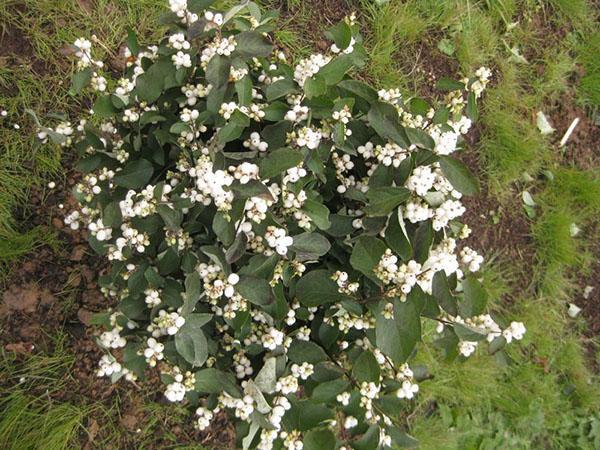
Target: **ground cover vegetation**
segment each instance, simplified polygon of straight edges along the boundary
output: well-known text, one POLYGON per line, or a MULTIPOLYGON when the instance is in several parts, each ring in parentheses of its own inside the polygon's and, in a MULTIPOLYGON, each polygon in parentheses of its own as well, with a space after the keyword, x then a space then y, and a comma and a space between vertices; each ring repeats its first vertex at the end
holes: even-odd
MULTIPOLYGON (((528 329, 523 346, 511 347, 500 361, 479 352, 457 366, 440 360, 438 352, 421 347, 416 360, 436 376, 424 382, 402 423, 424 448, 496 448, 501 447, 594 448, 598 442, 597 395, 595 391, 595 296, 590 275, 597 270, 594 215, 598 212, 598 194, 595 111, 597 104, 597 67, 592 56, 598 39, 593 20, 597 11, 585 2, 366 2, 320 3, 318 9, 305 2, 272 3, 264 6, 281 8, 282 19, 276 35, 295 63, 316 50, 323 52, 331 42, 315 40, 327 28, 355 10, 369 56, 367 65, 353 75, 380 88, 399 86, 405 99, 417 94, 433 102, 444 99, 433 87, 442 76, 458 79, 484 64, 493 68, 492 84, 482 99, 480 117, 463 159, 484 181, 482 196, 465 200, 466 220, 474 230, 466 244, 491 256, 481 271, 494 313, 506 320, 521 319, 528 329), (541 110, 556 132, 543 135, 535 122, 541 110), (581 120, 565 147, 558 144, 575 116, 581 120), (568 303, 576 303, 584 311, 574 319, 568 313, 568 303)), ((112 53, 120 48, 127 25, 135 25, 144 44, 158 38, 148 6, 158 15, 163 6, 149 1, 144 10, 126 2, 80 2, 74 9, 57 2, 34 2, 16 5, 9 2, 3 11, 4 43, 8 32, 22 36, 27 45, 9 47, 3 58, 3 109, 8 112, 3 124, 3 161, 7 182, 3 235, 6 290, 4 308, 16 296, 33 304, 32 310, 18 311, 8 308, 12 322, 50 310, 61 322, 40 332, 32 321, 27 334, 16 333, 11 323, 2 326, 9 340, 4 341, 3 389, 17 394, 3 395, 9 412, 2 416, 1 439, 17 448, 27 448, 41 428, 30 426, 36 418, 52 428, 50 448, 62 448, 75 441, 101 446, 109 442, 156 447, 214 442, 215 431, 196 431, 180 407, 155 404, 163 396, 143 387, 144 394, 100 394, 95 401, 82 401, 81 384, 96 389, 91 360, 82 365, 69 342, 86 339, 72 322, 88 321, 81 306, 97 311, 105 309, 100 299, 84 303, 94 285, 90 273, 71 271, 61 287, 51 286, 51 295, 40 295, 45 278, 24 293, 13 287, 14 280, 31 281, 40 268, 14 265, 33 250, 48 261, 60 258, 75 267, 92 262, 69 247, 82 245, 77 236, 52 225, 52 218, 64 218, 70 200, 45 183, 75 184, 68 171, 59 183, 60 161, 71 161, 73 156, 49 146, 32 148, 37 126, 23 114, 26 107, 45 112, 65 109, 69 83, 61 82, 72 70, 68 58, 56 51, 93 29, 112 53), (57 387, 38 400, 34 395, 45 390, 44 380, 57 387), (65 397, 65 383, 79 387, 74 395, 65 397), (101 419, 113 425, 97 430, 101 419), (40 85, 40 75, 54 81, 40 85)), ((436 331, 423 327, 425 340, 436 331)))

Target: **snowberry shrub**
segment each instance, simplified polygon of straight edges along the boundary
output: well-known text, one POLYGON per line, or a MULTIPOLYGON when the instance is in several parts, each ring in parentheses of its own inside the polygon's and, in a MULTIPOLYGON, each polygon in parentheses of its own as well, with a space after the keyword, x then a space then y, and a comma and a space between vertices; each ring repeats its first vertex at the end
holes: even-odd
POLYGON ((79 38, 75 44, 79 70, 74 79, 74 93, 90 87, 98 95, 88 116, 74 126, 63 122, 53 129, 42 128, 39 136, 78 150, 83 177, 74 192, 82 207, 65 218, 70 227, 87 226, 91 247, 110 261, 109 272, 100 279, 103 291, 117 306, 96 321, 108 329, 98 337, 105 352, 98 373, 115 381, 143 379, 149 370, 159 370, 168 400, 187 404, 197 413, 197 428, 206 429, 217 413, 228 414, 237 427, 241 448, 371 449, 414 444, 397 421, 409 411, 425 371, 413 362, 419 346, 438 344, 441 358, 469 357, 484 340, 492 353, 525 333, 522 323, 514 322, 503 330, 486 312, 486 295, 476 275, 483 258, 460 242, 471 230, 458 220, 465 210, 460 197, 478 192, 478 183, 454 154, 476 115, 475 105, 491 75, 485 67, 461 81, 441 80, 438 87, 449 91, 444 105, 435 110, 420 98, 404 99, 397 90, 377 90, 346 75, 367 58, 353 15, 327 31, 331 49, 290 64, 269 38, 276 15, 262 12, 250 1, 221 14, 206 9, 211 0, 170 0, 169 33, 157 46, 141 47, 132 32, 127 39, 127 71, 116 80, 93 55, 90 41, 79 38), (438 332, 423 337, 422 328, 436 323, 438 332))

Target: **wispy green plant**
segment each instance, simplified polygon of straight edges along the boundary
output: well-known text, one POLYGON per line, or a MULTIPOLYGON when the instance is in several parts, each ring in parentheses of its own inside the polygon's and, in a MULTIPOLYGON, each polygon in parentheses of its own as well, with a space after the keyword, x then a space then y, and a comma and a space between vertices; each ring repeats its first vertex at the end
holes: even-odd
POLYGON ((494 191, 508 193, 506 187, 509 182, 517 180, 523 172, 536 173, 542 165, 549 157, 549 153, 546 143, 533 122, 535 100, 521 87, 518 69, 513 64, 505 63, 499 66, 498 75, 500 79, 484 99, 485 114, 481 117, 485 128, 479 148, 484 159, 484 166, 494 191))
POLYGON ((572 209, 580 219, 590 218, 600 213, 600 176, 597 171, 591 170, 581 170, 573 168, 565 167, 555 171, 553 181, 549 183, 545 201, 549 203, 559 203, 572 209))
POLYGON ((456 56, 464 73, 467 73, 482 65, 489 65, 496 55, 501 42, 495 30, 493 19, 479 9, 474 7, 468 9, 467 14, 462 14, 460 25, 460 30, 456 35, 457 48, 456 52, 456 56))
POLYGON ((548 2, 553 9, 558 13, 559 17, 567 21, 576 28, 588 25, 593 18, 592 17, 594 13, 587 0, 548 0, 548 2))
POLYGON ((47 450, 56 450, 73 448, 73 441, 82 425, 82 420, 85 415, 85 409, 66 403, 60 403, 44 402, 38 398, 29 396, 19 390, 16 390, 7 397, 0 401, 0 407, 3 411, 0 416, 0 447, 15 450, 47 450))
POLYGON ((575 69, 575 61, 571 55, 568 48, 561 48, 549 47, 544 53, 542 62, 544 70, 541 76, 534 77, 532 84, 536 96, 540 104, 545 101, 549 104, 558 100, 560 96, 568 92, 570 88, 570 78, 575 69))
POLYGON ((600 107, 600 59, 598 56, 600 53, 600 32, 595 32, 586 35, 577 47, 578 61, 583 65, 584 73, 580 81, 578 90, 580 101, 584 104, 595 107, 600 107))

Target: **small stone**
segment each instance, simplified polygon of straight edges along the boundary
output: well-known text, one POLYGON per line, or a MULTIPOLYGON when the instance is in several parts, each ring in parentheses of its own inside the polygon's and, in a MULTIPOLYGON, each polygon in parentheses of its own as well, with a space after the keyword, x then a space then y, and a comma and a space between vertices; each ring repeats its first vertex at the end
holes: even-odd
POLYGON ((84 308, 80 308, 77 313, 78 319, 85 325, 90 327, 93 315, 93 313, 92 312, 84 308))
POLYGON ((19 342, 17 343, 10 343, 5 345, 5 350, 9 352, 12 352, 20 354, 26 354, 31 353, 31 352, 34 348, 34 346, 29 343, 19 342))
POLYGON ((53 227, 57 229, 62 229, 64 226, 64 224, 62 220, 58 218, 53 218, 51 224, 52 222, 53 227))
POLYGON ((18 286, 12 286, 6 291, 4 293, 2 298, 5 305, 11 310, 27 312, 33 312, 36 310, 40 297, 40 292, 38 288, 35 284, 31 283, 22 287, 18 286))
POLYGON ((80 261, 82 260, 86 250, 85 246, 81 245, 75 247, 71 253, 70 258, 70 260, 75 261, 80 261))
POLYGON ((574 303, 570 303, 569 306, 568 310, 568 314, 571 318, 575 318, 581 311, 581 308, 580 308, 576 305, 574 303))

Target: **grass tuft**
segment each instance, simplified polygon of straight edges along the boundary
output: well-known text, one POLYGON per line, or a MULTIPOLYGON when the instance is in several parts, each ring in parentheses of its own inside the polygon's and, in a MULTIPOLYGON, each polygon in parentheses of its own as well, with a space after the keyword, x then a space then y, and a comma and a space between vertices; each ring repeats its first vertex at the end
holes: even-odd
POLYGON ((518 70, 512 64, 502 64, 499 71, 501 78, 496 85, 487 92, 483 102, 484 113, 482 117, 482 122, 485 127, 480 148, 485 164, 485 169, 490 179, 490 183, 497 193, 507 192, 506 186, 511 182, 519 179, 525 170, 535 175, 543 163, 549 159, 549 154, 546 143, 533 122, 533 107, 535 100, 522 88, 518 70))
POLYGON ((578 60, 582 65, 584 70, 584 74, 580 81, 578 91, 581 102, 586 105, 594 107, 600 107, 600 58, 597 56, 600 55, 600 32, 597 32, 588 34, 577 47, 578 56, 578 60))
POLYGON ((0 447, 14 450, 43 449, 50 449, 55 450, 72 448, 73 441, 82 425, 82 421, 85 416, 85 409, 66 403, 56 404, 42 401, 38 398, 29 396, 20 391, 16 390, 0 402, 0 408, 3 412, 0 418, 0 447))

